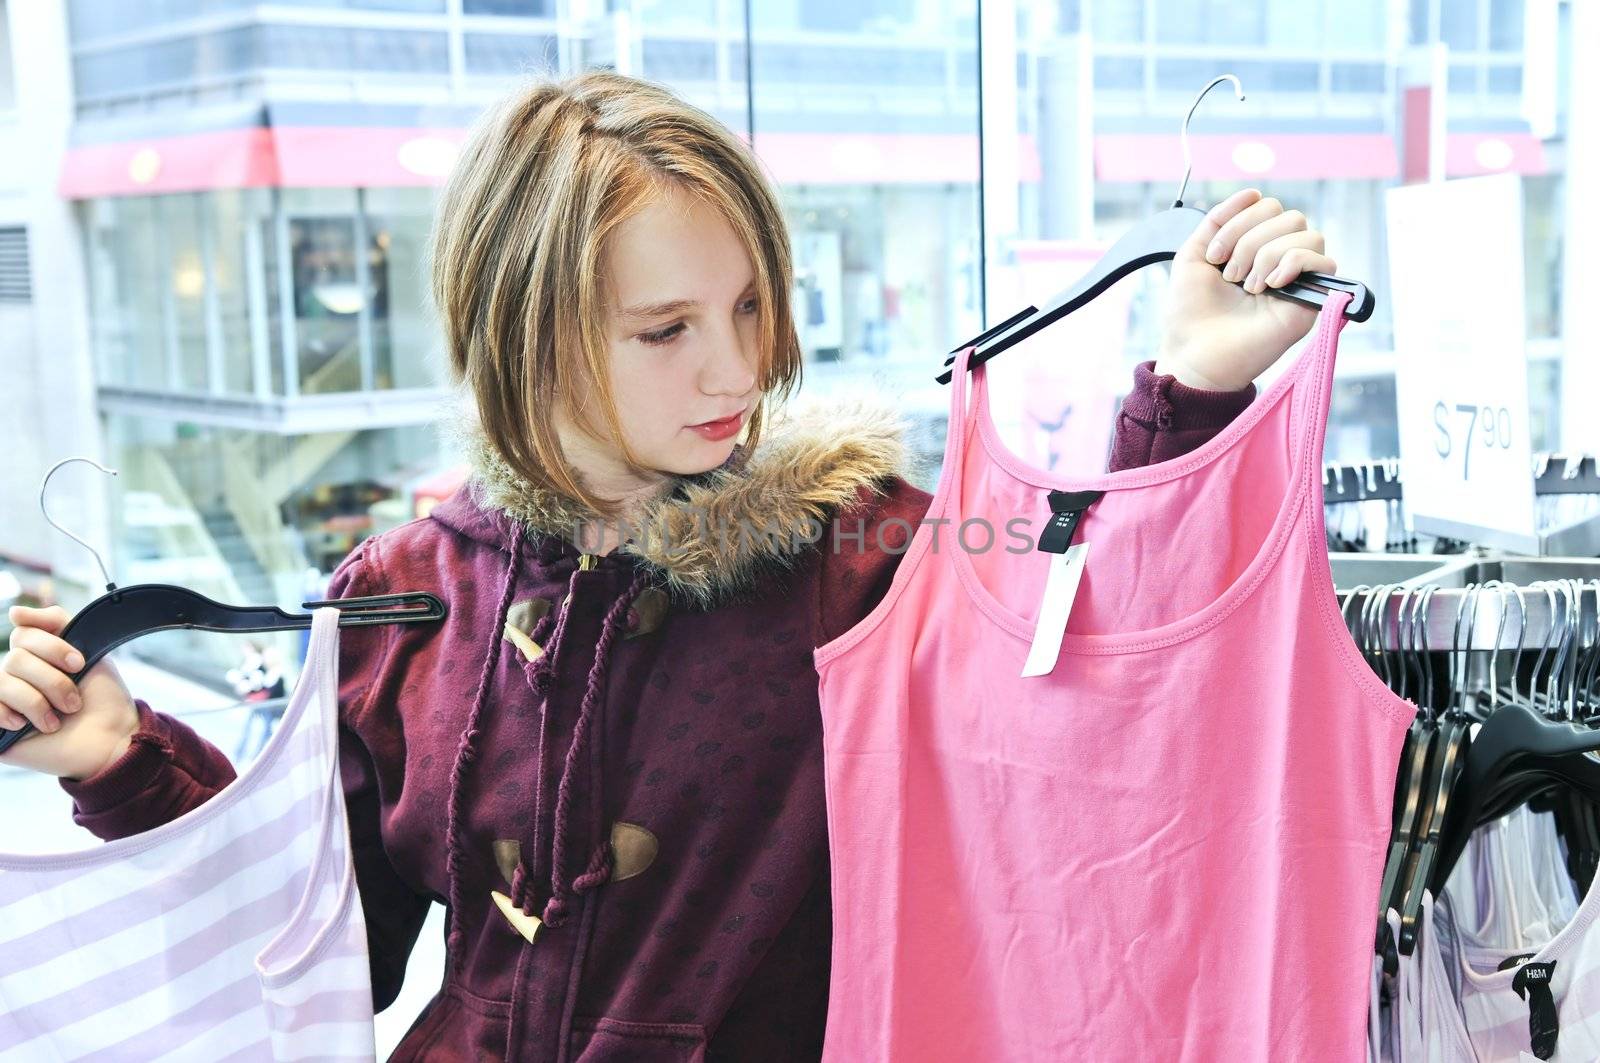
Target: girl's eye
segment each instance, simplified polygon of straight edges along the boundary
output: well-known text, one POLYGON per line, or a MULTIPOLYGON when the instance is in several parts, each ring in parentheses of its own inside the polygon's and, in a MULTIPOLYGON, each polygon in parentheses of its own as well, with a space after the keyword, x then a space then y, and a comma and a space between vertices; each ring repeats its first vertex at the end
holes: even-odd
POLYGON ((753 313, 757 311, 759 303, 756 297, 753 296, 739 304, 738 311, 745 313, 753 313))
POLYGON ((641 333, 638 338, 643 342, 650 345, 659 345, 669 342, 679 334, 684 328, 683 323, 679 322, 665 328, 651 332, 641 333))

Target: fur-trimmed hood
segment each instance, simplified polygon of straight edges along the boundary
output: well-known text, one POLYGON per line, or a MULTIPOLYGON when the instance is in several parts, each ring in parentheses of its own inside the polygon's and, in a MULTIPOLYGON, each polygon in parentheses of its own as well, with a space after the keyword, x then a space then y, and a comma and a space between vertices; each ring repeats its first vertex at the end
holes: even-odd
MULTIPOLYGON (((895 476, 911 479, 917 471, 900 412, 875 400, 857 398, 841 401, 804 400, 772 411, 754 453, 738 445, 724 466, 701 474, 678 477, 675 489, 649 504, 639 520, 639 534, 619 548, 643 560, 674 599, 707 610, 748 590, 762 571, 790 566, 802 554, 795 546, 820 539, 830 520, 861 498, 862 490, 880 496, 895 476)), ((566 495, 528 483, 500 458, 471 417, 453 419, 451 432, 469 462, 469 496, 486 514, 520 523, 530 533, 567 542, 580 525, 601 520, 592 510, 566 495)), ((504 546, 502 520, 465 520, 462 506, 440 507, 434 514, 465 533, 504 546)))

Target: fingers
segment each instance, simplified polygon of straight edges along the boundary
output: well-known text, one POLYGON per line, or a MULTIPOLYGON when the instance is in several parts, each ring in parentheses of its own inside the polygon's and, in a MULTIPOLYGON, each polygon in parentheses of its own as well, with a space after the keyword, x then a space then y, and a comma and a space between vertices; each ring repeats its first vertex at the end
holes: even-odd
POLYGON ((81 653, 54 633, 38 628, 19 626, 12 634, 12 648, 21 648, 57 669, 69 675, 75 674, 84 667, 84 658, 81 653))
POLYGON ((5 728, 12 730, 21 729, 25 720, 43 732, 51 733, 59 729, 60 724, 59 717, 52 711, 49 701, 40 691, 24 680, 8 672, 0 672, 0 706, 4 706, 6 713, 5 728))
MULTIPOLYGON (((1214 265, 1224 266, 1224 278, 1238 260, 1237 250, 1240 240, 1256 226, 1284 214, 1281 202, 1275 198, 1261 198, 1256 199, 1233 213, 1221 226, 1207 246, 1205 254, 1206 261, 1214 265)), ((1241 270, 1240 279, 1244 276, 1241 270)))
POLYGON ((60 606, 53 606, 46 608, 33 608, 13 605, 8 611, 10 620, 13 626, 38 628, 52 635, 58 635, 65 627, 70 618, 67 612, 60 606))
POLYGON ((75 685, 67 674, 28 650, 14 647, 7 655, 4 665, 4 671, 26 683, 42 694, 51 707, 64 714, 76 712, 81 705, 81 698, 75 685))
MULTIPOLYGON (((1319 250, 1309 246, 1286 243, 1275 263, 1264 267, 1258 263, 1257 269, 1258 287, 1252 290, 1258 293, 1268 288, 1281 288, 1307 271, 1329 274, 1337 273, 1337 265, 1334 260, 1319 250)), ((1286 237, 1274 242, 1263 250, 1263 254, 1281 241, 1292 241, 1296 237, 1286 237)), ((1303 237, 1308 234, 1296 234, 1303 237)))
MULTIPOLYGON (((1249 221, 1248 227, 1237 234, 1229 257, 1223 269, 1223 278, 1232 283, 1242 283, 1249 278, 1257 256, 1266 244, 1282 236, 1306 231, 1308 226, 1304 215, 1298 211, 1286 211, 1274 200, 1255 205, 1262 212, 1246 219, 1243 215, 1234 222, 1249 221)), ((1224 231, 1223 238, 1231 235, 1224 231)))
POLYGON ((77 712, 81 706, 81 697, 71 677, 84 667, 84 658, 80 652, 60 638, 59 633, 66 625, 69 615, 59 607, 43 609, 12 607, 8 614, 14 624, 9 651, 0 662, 0 726, 14 731, 29 722, 42 731, 52 732, 60 728, 60 714, 77 712))
POLYGON ((1242 211, 1260 201, 1261 193, 1258 189, 1246 188, 1234 193, 1208 211, 1180 250, 1179 255, 1186 258, 1191 257, 1197 260, 1208 260, 1206 250, 1215 240, 1223 227, 1242 211))

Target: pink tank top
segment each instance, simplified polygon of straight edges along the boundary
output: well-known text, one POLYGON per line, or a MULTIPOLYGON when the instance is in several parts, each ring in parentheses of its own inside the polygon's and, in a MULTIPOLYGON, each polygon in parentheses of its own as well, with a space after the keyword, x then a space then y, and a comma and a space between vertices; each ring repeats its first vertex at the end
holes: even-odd
POLYGON ((933 500, 880 604, 854 628, 818 649, 834 912, 833 961, 824 1058, 836 1061, 1035 1060, 1362 1061, 1379 886, 1400 744, 1415 709, 1374 677, 1344 627, 1330 576, 1320 495, 1321 459, 1343 299, 1326 308, 1304 353, 1227 429, 1191 454, 1152 466, 1079 479, 1026 466, 999 439, 988 409, 984 365, 967 372, 968 350, 956 358, 945 459, 933 500), (1054 670, 1022 677, 1050 554, 1034 549, 1053 490, 1106 492, 1083 518, 1074 542, 1092 544, 1054 670), (1021 551, 1006 522, 1027 518, 1021 551))

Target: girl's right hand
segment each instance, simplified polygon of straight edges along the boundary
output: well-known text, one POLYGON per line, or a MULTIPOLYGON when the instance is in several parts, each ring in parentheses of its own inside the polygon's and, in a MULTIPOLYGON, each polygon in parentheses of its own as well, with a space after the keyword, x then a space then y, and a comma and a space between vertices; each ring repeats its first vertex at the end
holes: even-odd
POLYGON ((110 659, 102 659, 75 685, 71 678, 83 665, 82 655, 59 636, 70 618, 60 606, 43 609, 12 607, 8 614, 14 626, 9 651, 0 662, 0 726, 15 732, 29 722, 38 730, 13 743, 0 757, 0 762, 75 780, 88 778, 121 757, 138 728, 138 712, 130 694, 110 659))

